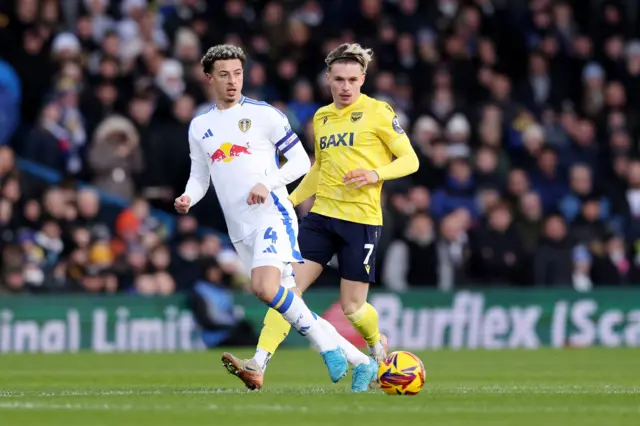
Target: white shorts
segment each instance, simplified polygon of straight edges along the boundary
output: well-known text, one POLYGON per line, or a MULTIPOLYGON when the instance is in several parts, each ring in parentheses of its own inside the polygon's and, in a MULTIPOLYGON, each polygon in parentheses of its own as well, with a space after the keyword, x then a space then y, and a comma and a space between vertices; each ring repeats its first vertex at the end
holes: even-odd
POLYGON ((280 217, 276 217, 270 220, 264 220, 264 226, 259 227, 257 231, 244 239, 233 244, 249 275, 251 274, 252 269, 263 266, 272 266, 278 268, 282 273, 282 285, 286 288, 296 287, 291 263, 302 263, 303 261, 298 245, 297 237, 298 233, 298 224, 294 221, 285 221, 280 217))

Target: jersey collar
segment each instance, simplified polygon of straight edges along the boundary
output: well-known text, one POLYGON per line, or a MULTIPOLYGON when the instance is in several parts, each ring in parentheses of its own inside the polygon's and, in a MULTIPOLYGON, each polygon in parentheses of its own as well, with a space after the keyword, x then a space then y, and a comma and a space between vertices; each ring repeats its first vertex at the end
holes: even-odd
MULTIPOLYGON (((230 108, 226 109, 229 110, 231 110, 237 108, 235 107, 241 106, 245 103, 246 99, 247 98, 243 95, 241 95, 241 97, 237 103, 230 108)), ((217 108, 217 104, 213 107, 218 111, 226 111, 224 110, 219 110, 221 109, 217 108)))
POLYGON ((361 93, 357 101, 350 105, 344 108, 340 109, 337 108, 334 103, 330 104, 335 113, 339 115, 343 115, 347 114, 351 112, 355 109, 361 107, 361 106, 367 97, 365 94, 361 93))

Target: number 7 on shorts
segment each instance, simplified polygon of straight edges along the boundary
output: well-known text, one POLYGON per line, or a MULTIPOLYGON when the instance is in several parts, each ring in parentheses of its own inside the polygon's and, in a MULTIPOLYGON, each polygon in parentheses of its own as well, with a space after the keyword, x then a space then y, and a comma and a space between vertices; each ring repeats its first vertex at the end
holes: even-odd
POLYGON ((374 244, 367 243, 369 244, 364 244, 364 248, 368 251, 363 263, 363 264, 368 265, 369 261, 374 249, 374 244))

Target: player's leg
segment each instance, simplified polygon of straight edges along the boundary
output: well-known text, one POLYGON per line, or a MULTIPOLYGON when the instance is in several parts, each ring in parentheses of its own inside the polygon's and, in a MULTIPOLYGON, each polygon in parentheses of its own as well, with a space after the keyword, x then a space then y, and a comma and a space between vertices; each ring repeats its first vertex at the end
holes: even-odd
MULTIPOLYGON (((310 214, 303 221, 298 236, 298 243, 305 263, 292 262, 288 268, 283 271, 282 280, 284 286, 290 288, 296 287, 295 294, 299 297, 315 281, 322 271, 324 265, 329 262, 335 251, 335 244, 327 230, 322 216, 310 214), (290 272, 289 268, 293 268, 293 273, 290 272)), ((274 309, 269 309, 265 316, 254 360, 265 369, 271 357, 286 337, 290 329, 289 323, 274 309)))
MULTIPOLYGON (((269 309, 265 317, 263 326, 253 360, 261 367, 263 372, 266 372, 267 365, 277 348, 285 339, 290 329, 290 325, 275 309, 269 309)), ((369 358, 365 355, 356 347, 338 333, 334 326, 322 317, 314 314, 327 334, 337 341, 339 346, 344 352, 348 362, 356 368, 360 364, 369 364, 369 358)), ((295 283, 293 276, 283 277, 283 286, 287 288, 291 288, 297 296, 302 297, 302 294, 297 287, 292 287, 295 283)))
MULTIPOLYGON (((316 281, 325 266, 332 258, 338 247, 339 237, 333 232, 332 225, 333 219, 310 212, 303 220, 298 239, 301 253, 304 259, 304 263, 292 265, 295 275, 296 287, 300 295, 309 288, 312 283, 316 281)), ((355 367, 356 376, 360 366, 370 364, 370 359, 342 336, 338 332, 333 325, 321 317, 317 316, 325 331, 335 339, 345 354, 349 363, 355 367)), ((353 390, 367 390, 359 387, 353 390)))
POLYGON ((336 231, 343 237, 343 245, 338 253, 338 258, 341 277, 340 300, 344 314, 366 341, 372 356, 379 364, 386 356, 386 343, 379 330, 378 314, 374 307, 366 302, 370 283, 375 281, 375 263, 376 251, 382 227, 377 226, 357 224, 343 221, 335 222, 336 231))
MULTIPOLYGON (((265 372, 269 361, 281 343, 285 340, 289 333, 291 326, 277 310, 269 308, 263 321, 263 327, 261 330, 255 354, 253 358, 262 368, 263 372, 265 372)), ((296 295, 300 297, 302 296, 295 288, 296 284, 293 275, 292 267, 289 263, 283 271, 281 279, 281 285, 286 288, 293 290, 296 295)))
MULTIPOLYGON (((237 373, 236 375, 241 378, 247 387, 251 389, 259 389, 263 386, 264 377, 269 361, 279 345, 287 336, 291 326, 275 309, 269 309, 266 315, 255 354, 252 359, 247 360, 236 357, 229 353, 223 354, 223 362, 232 366, 237 373)), ((358 375, 357 371, 373 361, 337 332, 334 326, 323 318, 313 313, 327 334, 337 341, 338 345, 343 351, 347 360, 356 370, 354 376, 358 375)), ((295 294, 301 297, 299 290, 293 286, 295 282, 292 275, 283 275, 282 285, 287 288, 292 288, 295 294)), ((367 390, 359 388, 354 390, 358 391, 367 390)))
POLYGON ((302 335, 307 337, 319 350, 328 368, 332 381, 336 382, 346 374, 347 365, 345 357, 335 341, 324 330, 310 311, 302 299, 291 290, 282 285, 281 280, 283 271, 289 263, 302 261, 296 236, 297 232, 297 223, 279 218, 269 223, 273 226, 267 226, 259 232, 255 240, 252 275, 252 291, 270 307, 277 311, 302 335))
MULTIPOLYGON (((304 292, 319 276, 323 268, 331 259, 339 247, 341 239, 334 228, 335 219, 313 213, 309 213, 303 220, 298 239, 301 252, 305 260, 303 264, 294 265, 295 279, 298 291, 304 292)), ((372 360, 338 333, 334 326, 322 318, 318 317, 326 331, 338 341, 350 364, 354 366, 354 372, 352 380, 352 390, 358 392, 367 390, 370 381, 374 379, 377 368, 372 360)))
POLYGON ((336 340, 343 351, 349 363, 353 366, 352 387, 352 391, 357 392, 363 392, 368 390, 371 383, 375 381, 377 376, 378 365, 373 358, 366 355, 341 335, 330 322, 319 316, 316 317, 326 332, 336 340))
MULTIPOLYGON (((264 378, 264 372, 261 364, 252 359, 247 360, 236 357, 230 353, 225 352, 222 356, 222 361, 223 365, 229 373, 234 375, 242 381, 248 389, 252 390, 261 389, 264 378)), ((245 240, 234 244, 234 247, 246 270, 250 275, 253 258, 253 244, 245 240)), ((279 318, 284 322, 286 322, 282 316, 278 313, 279 318)), ((286 323, 289 328, 290 326, 288 323, 286 323)))
POLYGON ((290 332, 291 326, 284 318, 281 314, 274 309, 269 308, 263 320, 263 326, 260 333, 255 353, 253 358, 265 373, 269 361, 280 345, 286 338, 290 332))
POLYGON ((303 220, 299 231, 298 240, 301 254, 304 259, 304 263, 292 264, 297 288, 303 294, 317 279, 331 259, 337 252, 340 240, 332 233, 331 224, 332 219, 315 213, 309 213, 303 220))

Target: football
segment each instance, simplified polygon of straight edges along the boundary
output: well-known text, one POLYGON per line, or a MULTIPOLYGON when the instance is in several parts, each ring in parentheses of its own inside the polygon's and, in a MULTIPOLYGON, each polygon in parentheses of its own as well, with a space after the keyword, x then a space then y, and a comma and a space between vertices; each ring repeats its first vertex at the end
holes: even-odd
POLYGON ((379 365, 378 374, 378 381, 382 390, 389 395, 415 395, 419 393, 425 382, 425 371, 423 363, 418 357, 411 353, 406 351, 397 351, 389 354, 385 360, 379 365))

